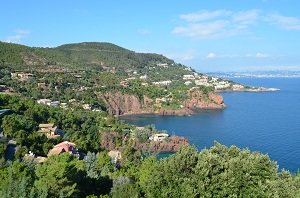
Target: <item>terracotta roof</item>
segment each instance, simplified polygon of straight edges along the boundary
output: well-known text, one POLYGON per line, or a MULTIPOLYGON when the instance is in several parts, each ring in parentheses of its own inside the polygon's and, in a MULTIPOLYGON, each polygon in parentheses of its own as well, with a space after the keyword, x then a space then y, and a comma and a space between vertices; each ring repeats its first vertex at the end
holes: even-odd
POLYGON ((71 152, 73 153, 76 148, 76 144, 75 144, 71 142, 66 141, 62 142, 54 146, 53 149, 52 149, 48 152, 48 156, 55 154, 59 154, 65 152, 71 152))

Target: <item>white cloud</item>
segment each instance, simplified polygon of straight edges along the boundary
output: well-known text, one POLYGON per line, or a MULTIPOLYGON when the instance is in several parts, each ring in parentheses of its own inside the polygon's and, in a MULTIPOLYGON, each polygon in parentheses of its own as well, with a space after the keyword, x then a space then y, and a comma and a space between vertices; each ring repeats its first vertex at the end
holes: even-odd
POLYGON ((226 10, 217 10, 213 11, 203 11, 195 13, 191 13, 180 15, 180 19, 182 19, 186 24, 182 26, 178 26, 173 29, 172 33, 176 35, 185 36, 197 39, 211 39, 229 37, 241 34, 247 32, 249 28, 249 26, 255 24, 259 17, 259 10, 250 10, 238 12, 234 12, 226 10))
POLYGON ((28 30, 17 30, 14 35, 8 36, 5 40, 5 42, 14 43, 18 43, 18 44, 22 43, 22 40, 30 34, 30 31, 28 30))
POLYGON ((260 11, 258 10, 250 10, 246 11, 241 11, 234 14, 233 14, 232 18, 233 22, 235 22, 242 25, 247 25, 254 24, 258 19, 260 15, 260 11))
POLYGON ((273 24, 278 26, 283 29, 288 30, 300 30, 300 18, 292 17, 285 16, 277 14, 271 14, 266 17, 267 21, 271 22, 273 24))
POLYGON ((183 21, 183 25, 178 26, 173 29, 172 32, 175 35, 183 36, 188 37, 195 39, 217 39, 224 38, 241 35, 253 36, 251 29, 257 24, 262 23, 270 23, 278 26, 286 30, 300 30, 300 18, 293 17, 289 17, 277 14, 269 14, 261 10, 253 9, 251 10, 247 10, 236 12, 231 11, 227 10, 219 10, 209 11, 203 10, 199 12, 183 14, 178 17, 183 21))
POLYGON ((273 57, 269 54, 258 52, 255 54, 246 54, 245 57, 252 58, 268 58, 273 57))
POLYGON ((184 14, 180 15, 180 19, 182 19, 188 22, 191 22, 204 21, 216 18, 222 16, 227 16, 231 14, 231 11, 223 10, 209 11, 203 10, 201 11, 196 13, 192 13, 184 14))
POLYGON ((208 59, 213 59, 217 57, 216 54, 211 52, 212 53, 210 53, 205 57, 208 59))
POLYGON ((255 54, 255 57, 258 58, 266 58, 270 57, 270 55, 258 52, 258 53, 255 54))
POLYGON ((196 55, 197 54, 195 50, 191 49, 188 50, 179 52, 177 51, 178 52, 173 52, 161 53, 163 54, 167 57, 168 57, 175 60, 179 62, 184 61, 182 62, 186 61, 190 61, 195 59, 196 55))
POLYGON ((186 36, 194 38, 209 39, 213 38, 217 38, 224 35, 228 34, 231 32, 226 30, 226 26, 227 26, 229 22, 225 20, 219 20, 210 23, 206 23, 188 24, 187 26, 183 27, 184 26, 178 27, 177 27, 171 32, 174 34, 186 36))

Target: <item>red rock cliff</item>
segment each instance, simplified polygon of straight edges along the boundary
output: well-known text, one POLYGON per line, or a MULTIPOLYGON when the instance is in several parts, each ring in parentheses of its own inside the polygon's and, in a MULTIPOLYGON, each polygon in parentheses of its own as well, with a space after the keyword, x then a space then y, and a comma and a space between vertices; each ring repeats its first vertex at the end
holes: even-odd
POLYGON ((177 136, 172 136, 166 141, 158 142, 150 141, 152 142, 142 143, 134 142, 133 146, 138 149, 146 150, 149 151, 157 153, 161 153, 174 152, 178 151, 181 146, 189 144, 187 139, 183 137, 177 136))
MULTIPOLYGON (((181 146, 189 144, 188 139, 180 136, 170 136, 167 141, 157 142, 152 141, 148 141, 144 143, 141 143, 137 141, 134 141, 132 146, 137 149, 146 150, 152 152, 159 153, 174 152, 178 151, 181 146)), ((106 149, 109 150, 113 150, 118 149, 121 147, 125 146, 128 139, 128 138, 124 137, 120 137, 122 138, 122 145, 117 146, 116 143, 116 139, 118 135, 116 132, 108 132, 106 133, 102 133, 101 136, 101 147, 106 149)))
POLYGON ((174 110, 167 110, 162 108, 158 110, 154 110, 153 100, 145 96, 142 104, 138 97, 134 95, 124 94, 120 92, 111 93, 107 93, 102 96, 108 107, 108 112, 114 115, 137 114, 146 114, 148 113, 164 115, 188 115, 192 114, 195 109, 221 109, 225 107, 225 105, 222 96, 218 95, 213 92, 208 93, 210 94, 205 94, 200 91, 194 91, 189 93, 189 98, 183 102, 183 108, 174 110))
POLYGON ((114 115, 134 114, 142 113, 142 106, 140 102, 139 98, 133 95, 123 94, 120 92, 117 92, 113 93, 108 93, 104 94, 103 98, 107 105, 108 105, 108 112, 114 115))
POLYGON ((184 102, 184 106, 189 109, 221 109, 225 107, 224 101, 222 96, 215 94, 217 93, 211 92, 207 95, 200 91, 196 91, 194 92, 190 92, 190 99, 189 99, 184 102))

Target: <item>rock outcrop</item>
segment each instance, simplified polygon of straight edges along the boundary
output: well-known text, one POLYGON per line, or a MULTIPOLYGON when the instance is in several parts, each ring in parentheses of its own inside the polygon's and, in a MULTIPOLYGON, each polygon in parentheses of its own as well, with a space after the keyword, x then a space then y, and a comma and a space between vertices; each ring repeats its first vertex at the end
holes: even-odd
POLYGON ((190 98, 192 99, 189 99, 184 102, 184 106, 189 109, 221 109, 225 107, 224 101, 222 96, 215 94, 217 93, 212 92, 208 93, 208 95, 203 94, 201 91, 196 91, 198 92, 194 92, 190 93, 191 97, 190 98))
POLYGON ((189 93, 189 98, 184 101, 181 109, 166 109, 162 108, 156 109, 154 107, 154 101, 146 96, 143 97, 143 102, 141 102, 139 98, 134 95, 124 94, 120 92, 111 93, 107 93, 102 96, 102 99, 107 103, 109 113, 115 115, 143 114, 148 114, 171 115, 189 115, 193 114, 194 110, 199 109, 221 109, 225 107, 224 101, 222 96, 216 94, 216 93, 212 92, 205 94, 201 91, 194 91, 189 93))
POLYGON ((142 106, 138 97, 133 95, 123 94, 120 92, 117 92, 113 93, 106 93, 103 97, 104 100, 108 106, 108 110, 110 114, 116 115, 133 114, 138 114, 142 112, 142 106))
POLYGON ((158 142, 150 141, 152 142, 142 143, 134 142, 133 146, 137 149, 146 150, 152 152, 159 153, 163 153, 174 152, 178 151, 181 146, 189 144, 188 139, 183 137, 177 136, 170 136, 167 141, 158 142))
MULTIPOLYGON (((148 140, 147 142, 143 143, 141 143, 136 140, 133 141, 133 145, 132 146, 137 149, 149 151, 150 152, 159 153, 176 152, 181 146, 189 144, 188 139, 184 137, 178 136, 171 136, 165 141, 152 141, 148 140)), ((119 135, 115 132, 109 132, 105 133, 101 133, 101 147, 108 150, 114 150, 119 149, 126 145, 129 138, 125 137, 121 137, 122 139, 122 145, 118 145, 116 144, 118 136, 119 135)))

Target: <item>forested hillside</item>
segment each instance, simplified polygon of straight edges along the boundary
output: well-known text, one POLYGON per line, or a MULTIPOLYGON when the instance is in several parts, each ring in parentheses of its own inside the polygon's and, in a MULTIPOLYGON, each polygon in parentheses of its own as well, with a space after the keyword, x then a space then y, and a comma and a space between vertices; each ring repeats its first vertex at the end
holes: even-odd
POLYGON ((94 43, 92 42, 88 43, 68 44, 53 48, 43 48, 29 47, 21 45, 0 42, 0 58, 2 65, 15 67, 20 66, 31 68, 35 66, 43 67, 50 66, 62 67, 66 69, 86 69, 105 70, 109 68, 114 69, 117 71, 132 70, 134 69, 141 70, 148 66, 155 66, 156 63, 166 63, 171 64, 175 62, 161 55, 144 53, 137 53, 110 43, 94 43))

